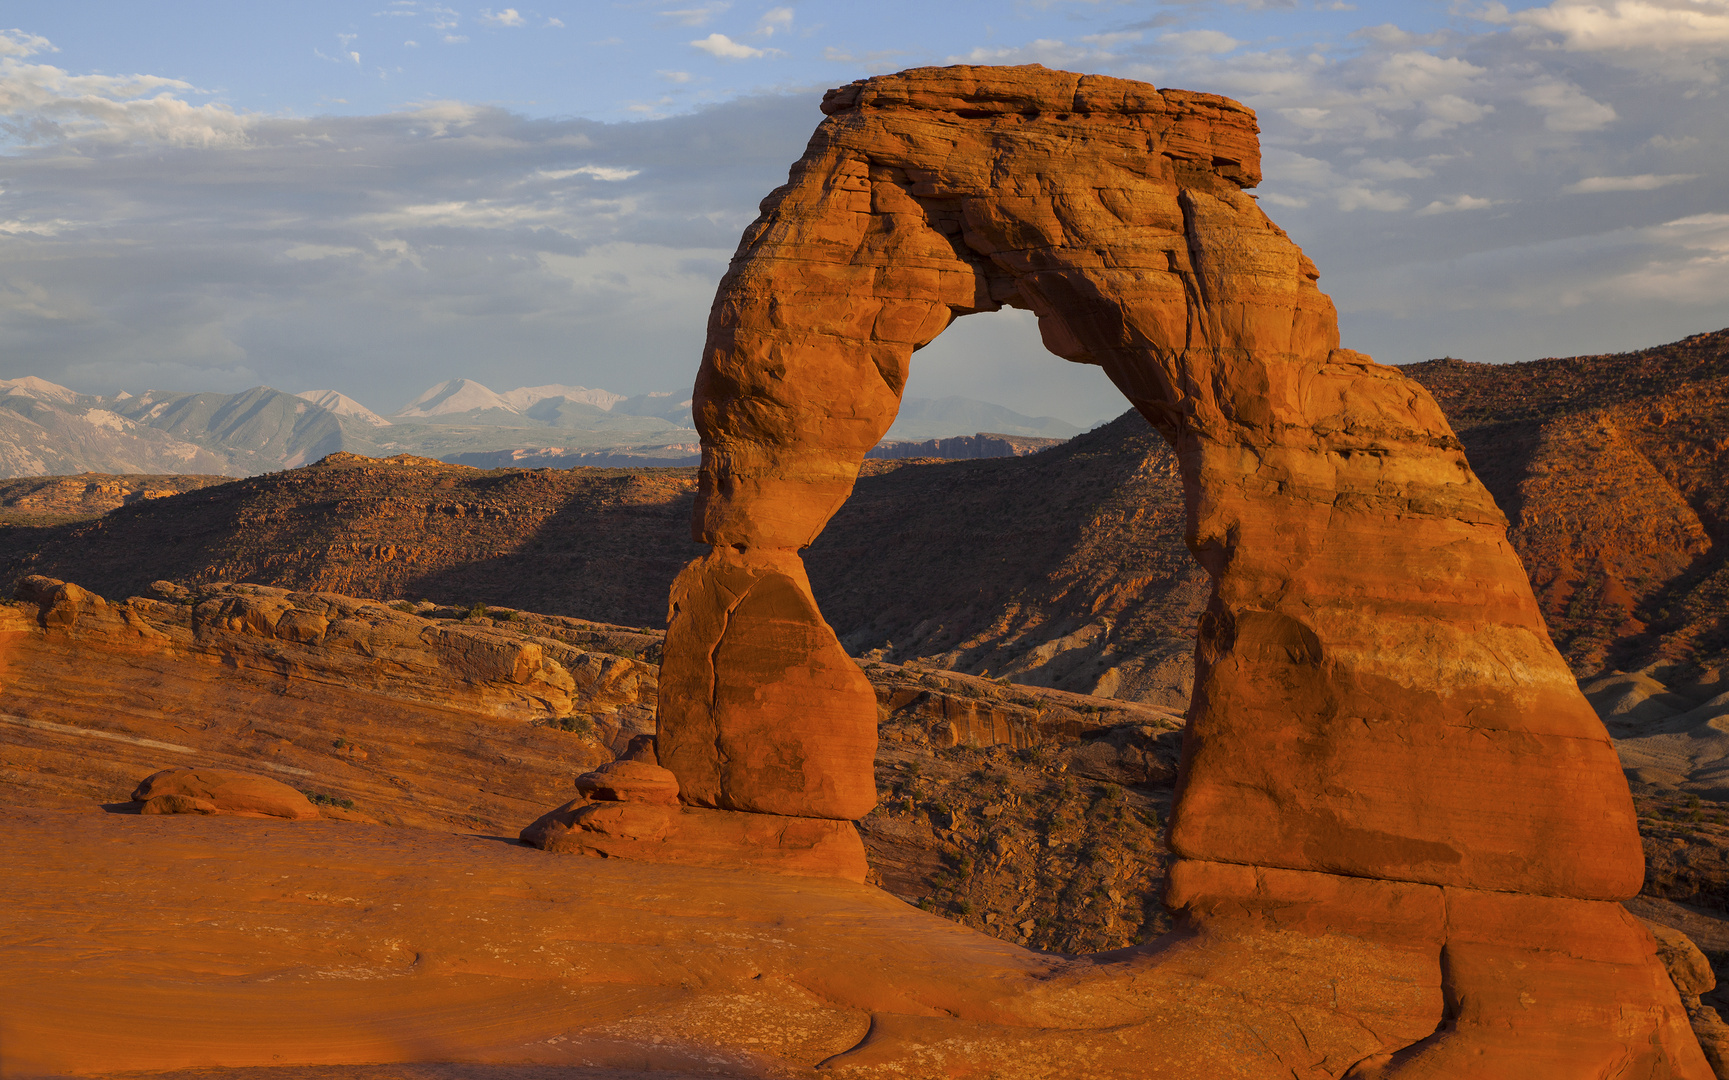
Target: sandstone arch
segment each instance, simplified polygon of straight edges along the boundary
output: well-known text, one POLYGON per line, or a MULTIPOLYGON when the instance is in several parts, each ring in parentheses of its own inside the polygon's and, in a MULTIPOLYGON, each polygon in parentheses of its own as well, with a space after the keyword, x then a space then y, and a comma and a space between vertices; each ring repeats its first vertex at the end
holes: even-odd
POLYGON ((714 548, 675 582, 661 685, 659 760, 677 774, 686 802, 732 810, 815 818, 858 818, 874 804, 875 698, 820 616, 798 557, 849 494, 862 457, 891 424, 912 354, 959 315, 1011 305, 1035 312, 1046 347, 1068 360, 1098 365, 1175 448, 1183 471, 1190 548, 1212 578, 1171 842, 1178 855, 1169 901, 1191 912, 1304 912, 1295 921, 1432 947, 1452 1004, 1435 1003, 1436 1036, 1413 1051, 1412 1075, 1458 1075, 1459 1037, 1517 1040, 1507 1009, 1534 977, 1508 974, 1534 956, 1565 955, 1541 977, 1546 1008, 1564 1008, 1581 1069, 1643 1038, 1647 1062, 1669 1061, 1676 1011, 1649 978, 1639 931, 1613 901, 1636 894, 1644 872, 1631 801, 1609 740, 1550 642, 1500 515, 1426 391, 1339 343, 1335 315, 1313 265, 1244 191, 1259 182, 1258 132, 1251 112, 1227 99, 1033 67, 920 69, 852 84, 824 97, 825 122, 746 234, 715 299, 693 408, 705 448, 693 535, 714 548), (1556 919, 1588 928, 1585 952, 1558 943, 1556 919), (1640 1035, 1603 1029, 1637 1012, 1640 1035))

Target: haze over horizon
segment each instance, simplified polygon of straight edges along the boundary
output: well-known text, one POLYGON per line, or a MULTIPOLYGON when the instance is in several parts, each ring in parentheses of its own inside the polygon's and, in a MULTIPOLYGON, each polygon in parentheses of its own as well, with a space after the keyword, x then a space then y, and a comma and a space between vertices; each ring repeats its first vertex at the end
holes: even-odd
MULTIPOLYGON (((714 286, 760 198, 783 180, 816 123, 823 88, 925 63, 1037 63, 1231 95, 1259 111, 1265 160, 1262 206, 1314 259, 1340 311, 1345 344, 1393 364, 1446 355, 1497 362, 1638 348, 1729 325, 1729 122, 1722 98, 1729 0, 1557 0, 1541 4, 1405 2, 1358 5, 1272 0, 976 4, 684 3, 472 8, 410 0, 238 9, 209 0, 160 10, 105 2, 68 7, 29 0, 8 5, 0 68, 0 379, 34 375, 85 392, 333 388, 384 414, 439 380, 469 377, 491 387, 573 383, 629 395, 689 387, 714 286)), ((1101 373, 1045 355, 1029 315, 1014 312, 963 320, 915 359, 910 396, 962 395, 1087 424, 1124 407, 1101 373)))

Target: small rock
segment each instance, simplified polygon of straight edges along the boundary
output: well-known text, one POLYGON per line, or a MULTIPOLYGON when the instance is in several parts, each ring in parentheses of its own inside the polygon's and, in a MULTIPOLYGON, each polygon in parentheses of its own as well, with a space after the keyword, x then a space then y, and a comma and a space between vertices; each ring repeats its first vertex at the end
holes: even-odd
POLYGON ((1715 988, 1716 979, 1709 961, 1686 934, 1669 926, 1647 920, 1641 920, 1657 940, 1658 955, 1680 995, 1695 998, 1715 988))
POLYGON ((671 771, 646 761, 621 759, 603 765, 593 771, 579 776, 574 784, 587 798, 597 801, 643 803, 668 806, 677 805, 679 789, 677 779, 671 771))
POLYGON ((217 806, 206 800, 182 794, 161 794, 144 801, 139 811, 141 815, 164 815, 189 813, 211 815, 219 813, 217 806))

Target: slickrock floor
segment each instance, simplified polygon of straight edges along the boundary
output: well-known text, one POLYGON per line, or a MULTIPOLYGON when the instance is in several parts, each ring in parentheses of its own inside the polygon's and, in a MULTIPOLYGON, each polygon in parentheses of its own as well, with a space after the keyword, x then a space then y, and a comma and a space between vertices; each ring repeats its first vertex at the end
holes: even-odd
MULTIPOLYGON (((610 1068, 591 1077, 687 1074, 768 1080, 825 1075, 851 1079, 946 1075, 958 1064, 1027 1078, 1189 1077, 1229 1060, 1233 1077, 1288 1077, 1290 1053, 1324 1034, 1338 1044, 1338 986, 1381 976, 1379 954, 1308 939, 1217 941, 1197 953, 1195 938, 1170 938, 1159 952, 1072 958, 1029 951, 923 912, 876 889, 851 883, 554 855, 495 838, 343 822, 298 822, 0 807, 0 1003, 0 1075, 17 1078, 185 1070, 200 1080, 239 1080, 260 1066, 268 1080, 363 1076, 363 1080, 543 1080, 545 1073, 479 1070, 493 1064, 610 1068), (457 1062, 471 1068, 351 1071, 334 1066, 457 1062)), ((1375 1025, 1381 1005, 1349 1002, 1375 1025)), ((1374 1044, 1343 1040, 1358 1057, 1374 1044)))

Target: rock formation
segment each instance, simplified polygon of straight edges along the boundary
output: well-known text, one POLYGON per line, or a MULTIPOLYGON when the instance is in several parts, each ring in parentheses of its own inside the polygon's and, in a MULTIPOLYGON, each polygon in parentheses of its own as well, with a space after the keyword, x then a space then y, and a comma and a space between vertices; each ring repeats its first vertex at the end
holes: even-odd
POLYGON ((1187 544, 1211 578, 1171 842, 1178 855, 1168 900, 1217 951, 1248 934, 1294 933, 1332 942, 1333 959, 1382 948, 1392 964, 1351 978, 1370 999, 1397 986, 1416 996, 1385 1018, 1342 1007, 1376 1036, 1337 1061, 1310 1039, 1313 1064, 1375 1076, 1600 1076, 1616 1064, 1636 1075, 1709 1075, 1649 934, 1613 901, 1638 892, 1642 867, 1632 804, 1609 741, 1550 640, 1500 514, 1426 390, 1339 344, 1335 317, 1313 266, 1243 191, 1260 180, 1253 114, 1223 98, 1032 67, 923 69, 858 82, 824 97, 825 122, 744 238, 716 297, 693 407, 705 448, 692 535, 713 548, 674 584, 661 680, 657 752, 692 805, 804 818, 855 818, 870 807, 874 721, 869 688, 819 615, 798 558, 848 495, 865 453, 891 425, 912 354, 958 315, 1010 305, 1034 311, 1051 352, 1100 367, 1176 451, 1188 507, 1187 544))
MULTIPOLYGON (((125 800, 141 777, 170 767, 262 773, 319 795, 322 815, 418 826, 514 832, 549 806, 569 798, 570 779, 612 759, 652 727, 656 668, 617 653, 659 649, 655 638, 622 628, 509 612, 510 618, 431 618, 360 598, 246 585, 217 585, 188 592, 162 584, 159 597, 110 601, 74 584, 37 576, 20 583, 19 600, 0 604, 0 789, 42 805, 113 803, 125 800)), ((211 793, 188 789, 180 794, 211 801, 211 793)))
POLYGON ((132 793, 132 800, 140 804, 139 812, 146 815, 188 813, 309 820, 319 817, 319 812, 303 793, 281 782, 265 777, 232 770, 175 768, 159 771, 145 778, 132 793))

